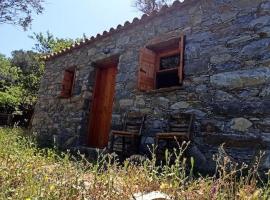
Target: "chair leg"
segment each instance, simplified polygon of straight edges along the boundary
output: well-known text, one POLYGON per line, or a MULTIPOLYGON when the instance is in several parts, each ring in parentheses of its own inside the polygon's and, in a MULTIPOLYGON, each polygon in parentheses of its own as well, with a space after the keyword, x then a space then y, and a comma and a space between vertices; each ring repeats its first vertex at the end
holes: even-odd
POLYGON ((124 155, 125 151, 125 138, 126 137, 122 136, 122 152, 124 155))
POLYGON ((110 148, 110 152, 113 152, 114 150, 114 144, 115 140, 114 142, 115 138, 114 134, 112 134, 111 143, 110 148))
POLYGON ((132 153, 138 153, 139 151, 139 137, 135 136, 132 136, 131 141, 131 145, 132 153))
POLYGON ((136 140, 135 146, 136 145, 135 147, 137 155, 140 151, 141 140, 141 136, 139 136, 135 138, 136 140))
POLYGON ((130 139, 131 141, 130 140, 130 145, 131 153, 134 153, 135 151, 134 146, 135 148, 135 139, 133 135, 130 139))
POLYGON ((159 143, 159 140, 157 136, 156 135, 154 143, 155 147, 154 145, 155 151, 154 153, 157 155, 159 143))

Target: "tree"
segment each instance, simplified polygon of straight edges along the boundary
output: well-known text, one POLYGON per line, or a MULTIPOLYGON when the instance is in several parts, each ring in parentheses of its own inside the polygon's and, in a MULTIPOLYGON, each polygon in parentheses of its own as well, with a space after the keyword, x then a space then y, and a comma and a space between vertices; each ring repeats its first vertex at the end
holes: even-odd
POLYGON ((159 11, 163 5, 169 5, 174 1, 172 0, 135 0, 134 2, 134 6, 140 11, 144 13, 149 15, 151 13, 154 11, 159 11))
POLYGON ((43 12, 44 8, 42 4, 44 3, 44 0, 0 0, 0 24, 10 24, 22 26, 25 31, 30 26, 33 19, 32 20, 32 16, 35 12, 35 14, 40 14, 43 12))
POLYGON ((11 52, 12 56, 12 57, 10 61, 12 65, 17 67, 21 72, 19 78, 19 82, 23 88, 24 90, 24 102, 20 105, 27 109, 32 107, 35 103, 37 97, 38 89, 39 91, 40 80, 43 74, 44 70, 44 64, 42 60, 41 62, 40 56, 39 54, 32 51, 27 51, 19 50, 11 52))
POLYGON ((19 69, 11 64, 10 60, 7 59, 4 55, 0 54, 0 112, 10 113, 18 110, 20 105, 22 101, 24 90, 22 86, 19 82, 20 73, 21 73, 20 69, 19 69))
POLYGON ((11 113, 15 111, 23 111, 32 110, 37 98, 37 94, 39 89, 40 80, 44 70, 44 63, 40 59, 40 55, 32 51, 26 51, 21 50, 12 52, 12 57, 9 59, 2 55, 0 55, 0 112, 11 113))
POLYGON ((11 85, 17 81, 19 77, 19 71, 17 67, 13 67, 10 62, 4 55, 0 54, 0 90, 4 88, 3 87, 7 85, 11 85))
POLYGON ((14 85, 16 86, 5 87, 7 88, 3 91, 0 91, 0 112, 9 113, 20 112, 20 107, 22 100, 23 102, 24 91, 22 87, 20 86, 14 85))

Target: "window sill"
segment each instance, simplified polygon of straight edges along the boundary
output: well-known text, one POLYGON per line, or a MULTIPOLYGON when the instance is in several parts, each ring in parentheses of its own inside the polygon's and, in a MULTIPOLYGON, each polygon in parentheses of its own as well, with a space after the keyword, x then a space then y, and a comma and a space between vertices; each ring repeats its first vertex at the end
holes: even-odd
POLYGON ((150 94, 157 93, 172 92, 172 91, 183 90, 183 87, 181 86, 174 86, 172 87, 164 88, 156 89, 148 91, 140 91, 140 93, 150 94))
POLYGON ((177 72, 178 71, 178 67, 174 68, 165 69, 157 71, 157 73, 168 73, 177 72))

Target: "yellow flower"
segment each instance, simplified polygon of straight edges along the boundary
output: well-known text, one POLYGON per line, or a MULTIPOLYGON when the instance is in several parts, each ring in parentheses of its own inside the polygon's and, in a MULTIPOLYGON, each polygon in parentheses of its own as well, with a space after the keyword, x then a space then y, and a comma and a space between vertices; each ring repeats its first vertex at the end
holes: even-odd
POLYGON ((257 189, 253 194, 251 199, 254 200, 258 200, 260 198, 261 190, 257 189))
POLYGON ((55 186, 53 185, 51 185, 49 189, 51 190, 51 191, 55 189, 55 186))
POLYGON ((172 187, 172 185, 167 183, 161 183, 160 188, 161 189, 167 189, 172 187))

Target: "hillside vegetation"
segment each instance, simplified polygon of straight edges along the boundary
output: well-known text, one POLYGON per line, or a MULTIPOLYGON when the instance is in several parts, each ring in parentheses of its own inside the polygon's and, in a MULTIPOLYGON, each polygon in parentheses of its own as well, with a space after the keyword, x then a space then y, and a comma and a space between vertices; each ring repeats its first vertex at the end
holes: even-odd
POLYGON ((72 156, 68 153, 60 153, 51 149, 38 149, 33 137, 27 136, 21 129, 8 129, 0 128, 0 199, 23 199, 27 200, 42 199, 111 199, 109 200, 119 199, 124 200, 133 199, 133 194, 140 192, 160 191, 166 193, 173 199, 212 199, 233 199, 250 200, 269 199, 270 195, 270 181, 266 180, 262 182, 257 173, 257 164, 255 163, 253 168, 248 171, 247 175, 241 175, 243 170, 247 170, 245 165, 237 166, 226 156, 216 158, 218 165, 217 171, 215 176, 207 177, 193 176, 193 159, 190 160, 183 158, 183 150, 175 151, 171 154, 167 152, 165 163, 161 165, 156 165, 155 155, 152 160, 146 160, 135 164, 127 160, 120 164, 115 156, 111 155, 100 155, 97 161, 93 162, 87 161, 83 155, 72 156), (172 156, 176 158, 174 162, 170 161, 172 156), (189 171, 185 169, 187 165, 191 166, 189 171))

